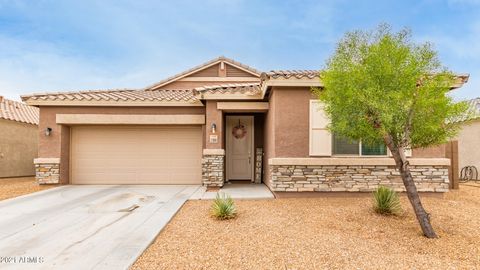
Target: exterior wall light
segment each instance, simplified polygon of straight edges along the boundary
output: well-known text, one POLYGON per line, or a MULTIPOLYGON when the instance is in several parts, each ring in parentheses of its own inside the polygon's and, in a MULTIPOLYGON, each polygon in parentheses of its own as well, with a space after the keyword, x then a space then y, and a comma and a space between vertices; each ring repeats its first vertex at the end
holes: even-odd
POLYGON ((211 132, 215 134, 216 132, 216 124, 214 123, 212 123, 211 128, 211 132))
POLYGON ((52 132, 52 128, 48 127, 45 129, 45 134, 46 136, 50 136, 52 132))

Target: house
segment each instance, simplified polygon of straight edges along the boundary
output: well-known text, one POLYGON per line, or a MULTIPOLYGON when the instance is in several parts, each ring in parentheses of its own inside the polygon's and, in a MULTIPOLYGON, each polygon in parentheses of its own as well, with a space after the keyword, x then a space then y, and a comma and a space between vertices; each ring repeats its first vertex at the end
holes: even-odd
POLYGON ((461 120, 462 124, 462 128, 458 135, 457 134, 456 140, 458 143, 458 165, 460 174, 462 169, 468 166, 474 166, 477 170, 477 178, 480 171, 480 152, 478 149, 480 145, 480 98, 476 98, 468 101, 469 107, 469 114, 462 119, 461 120))
MULTIPOLYGON (((21 97, 25 102, 40 109, 40 142, 39 157, 36 161, 38 183, 105 184, 202 184, 208 186, 223 186, 226 181, 239 180, 265 183, 275 193, 327 191, 371 191, 380 184, 390 185, 400 190, 404 188, 395 166, 384 145, 372 146, 350 143, 329 133, 327 129, 328 120, 321 109, 321 105, 311 93, 311 87, 321 87, 318 70, 302 70, 262 72, 226 57, 220 57, 142 89, 103 90, 33 94, 21 97)), ((449 160, 441 157, 417 158, 414 149, 410 161, 420 191, 444 192, 448 190, 448 174, 449 160)), ((458 88, 469 79, 467 75, 459 75, 453 88, 458 88)))
POLYGON ((32 160, 37 157, 38 149, 38 130, 39 112, 38 108, 29 106, 23 103, 6 99, 0 95, 0 178, 11 177, 30 176, 35 175, 35 168, 32 160))

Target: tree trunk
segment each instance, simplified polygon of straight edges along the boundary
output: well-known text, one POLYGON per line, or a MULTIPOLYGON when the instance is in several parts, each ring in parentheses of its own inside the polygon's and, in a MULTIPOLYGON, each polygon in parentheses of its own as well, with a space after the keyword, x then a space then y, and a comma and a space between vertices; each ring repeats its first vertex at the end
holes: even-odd
POLYGON ((410 171, 409 164, 404 153, 403 147, 397 148, 394 146, 390 138, 386 138, 385 141, 387 145, 391 152, 396 164, 396 166, 400 173, 405 187, 408 198, 413 208, 418 221, 420 225, 424 235, 428 238, 438 238, 430 222, 429 214, 425 210, 422 204, 414 181, 410 171))

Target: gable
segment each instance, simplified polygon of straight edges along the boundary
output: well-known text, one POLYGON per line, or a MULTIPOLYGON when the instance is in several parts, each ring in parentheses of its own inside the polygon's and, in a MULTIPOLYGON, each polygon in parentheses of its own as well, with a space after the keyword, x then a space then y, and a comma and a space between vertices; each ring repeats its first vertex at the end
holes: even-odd
POLYGON ((186 77, 218 77, 219 75, 219 68, 220 64, 217 64, 192 74, 186 77))
POLYGON ((201 86, 231 83, 259 82, 260 78, 260 72, 248 66, 225 57, 219 57, 201 65, 193 68, 161 81, 151 86, 146 88, 151 90, 160 89, 190 89, 201 86))
POLYGON ((250 77, 253 75, 249 73, 233 66, 228 64, 226 64, 226 77, 250 77))

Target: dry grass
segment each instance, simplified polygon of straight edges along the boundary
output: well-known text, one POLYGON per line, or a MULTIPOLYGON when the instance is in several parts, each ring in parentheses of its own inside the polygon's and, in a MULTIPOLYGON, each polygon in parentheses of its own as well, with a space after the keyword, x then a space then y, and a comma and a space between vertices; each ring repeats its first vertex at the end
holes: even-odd
POLYGON ((4 200, 22 195, 31 193, 55 187, 51 185, 45 185, 41 186, 36 182, 34 177, 22 177, 20 178, 0 178, 0 200, 4 200))
POLYGON ((422 236, 416 220, 406 198, 401 198, 403 206, 407 210, 401 217, 384 217, 373 212, 371 198, 325 198, 281 199, 265 201, 237 201, 239 215, 236 219, 227 221, 218 221, 209 216, 210 201, 189 201, 159 235, 155 241, 144 253, 131 269, 327 269, 471 269, 480 268, 480 187, 472 187, 463 185, 459 191, 452 191, 443 198, 427 197, 423 199, 424 204, 432 216, 433 225, 441 238, 432 240, 422 236))

